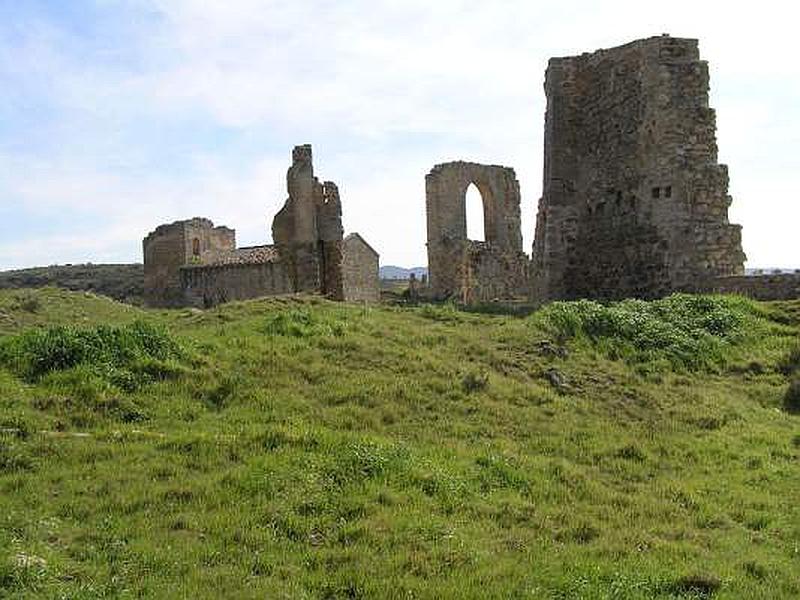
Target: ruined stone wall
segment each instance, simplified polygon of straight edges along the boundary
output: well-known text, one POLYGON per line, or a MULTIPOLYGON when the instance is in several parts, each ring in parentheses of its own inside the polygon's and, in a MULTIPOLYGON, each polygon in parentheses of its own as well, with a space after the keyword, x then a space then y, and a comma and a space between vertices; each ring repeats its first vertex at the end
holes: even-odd
MULTIPOLYGON (((215 226, 207 219, 198 218, 160 226, 143 241, 146 302, 153 306, 212 306, 223 302, 276 294, 300 292, 319 293, 336 300, 345 300, 344 251, 341 202, 337 186, 332 182, 321 182, 314 176, 311 145, 294 147, 292 164, 287 173, 287 186, 289 197, 274 219, 272 228, 275 245, 236 248, 234 230, 215 226)), ((356 285, 366 288, 366 278, 356 285)), ((367 294, 362 290, 354 293, 367 294)))
POLYGON ((245 264, 215 265, 198 267, 186 266, 180 270, 181 285, 183 290, 183 305, 206 308, 229 301, 242 300, 264 296, 289 293, 293 290, 284 264, 280 262, 268 262, 259 264, 245 264))
POLYGON ((349 302, 378 302, 380 298, 379 265, 379 254, 357 234, 349 234, 343 243, 343 285, 344 299, 349 302))
POLYGON ((344 257, 342 211, 338 188, 333 182, 327 181, 323 185, 323 193, 321 201, 317 205, 317 220, 318 234, 321 245, 322 258, 321 273, 321 292, 333 300, 345 300, 343 265, 344 257))
POLYGON ((699 59, 697 41, 663 36, 575 57, 551 59, 546 76, 547 111, 545 121, 544 187, 538 210, 532 265, 532 298, 537 301, 565 298, 657 297, 675 290, 698 288, 702 282, 720 276, 743 274, 743 259, 740 227, 728 223, 728 176, 726 167, 717 163, 715 112, 708 105, 708 66, 699 59))
POLYGON ((273 239, 280 252, 293 286, 293 291, 322 293, 334 299, 343 299, 341 263, 343 231, 341 216, 341 205, 338 189, 333 182, 322 183, 314 176, 311 145, 296 146, 293 152, 293 163, 287 173, 287 188, 290 196, 273 221, 272 229, 273 239))
POLYGON ((199 264, 214 262, 222 255, 232 252, 236 248, 235 231, 224 226, 216 227, 207 219, 194 219, 184 222, 184 235, 186 263, 199 264))
POLYGON ((717 278, 710 281, 697 291, 711 293, 737 294, 763 301, 782 300, 800 298, 800 273, 783 273, 777 274, 750 276, 734 276, 717 278))
POLYGON ((145 303, 150 306, 166 307, 183 305, 184 300, 180 272, 182 266, 188 264, 199 264, 235 249, 235 231, 225 227, 215 227, 209 219, 195 218, 160 226, 146 237, 143 243, 145 283, 145 303))
POLYGON ((146 305, 155 307, 160 306, 179 306, 182 301, 182 291, 179 270, 186 260, 185 249, 186 245, 184 227, 179 223, 174 223, 170 225, 162 225, 146 237, 143 243, 144 265, 144 297, 146 305))
POLYGON ((466 302, 477 302, 497 299, 509 299, 525 293, 527 258, 522 251, 519 184, 513 169, 499 166, 490 166, 464 162, 453 162, 436 166, 426 177, 426 195, 429 275, 432 294, 439 298, 456 297, 466 302), (467 235, 465 196, 467 189, 472 183, 477 187, 483 198, 485 242, 468 240, 467 235))

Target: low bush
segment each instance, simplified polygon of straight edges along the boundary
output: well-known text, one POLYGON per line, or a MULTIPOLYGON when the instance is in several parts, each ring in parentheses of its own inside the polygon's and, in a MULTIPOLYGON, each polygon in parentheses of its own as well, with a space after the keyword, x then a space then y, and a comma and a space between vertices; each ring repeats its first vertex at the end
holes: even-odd
POLYGON ((101 380, 125 390, 134 389, 140 385, 164 377, 164 373, 174 373, 176 368, 168 363, 182 357, 184 353, 178 343, 174 341, 164 329, 142 321, 120 327, 100 326, 92 328, 82 328, 63 326, 31 330, 0 340, 0 363, 28 382, 37 382, 50 375, 78 368, 101 380))
POLYGON ((648 302, 640 300, 627 300, 606 305, 595 301, 557 302, 550 304, 532 317, 561 341, 580 338, 587 340, 611 358, 621 358, 632 363, 665 361, 673 366, 693 370, 713 369, 726 363, 726 350, 742 340, 756 322, 755 309, 750 301, 741 298, 678 294, 663 299, 648 302))

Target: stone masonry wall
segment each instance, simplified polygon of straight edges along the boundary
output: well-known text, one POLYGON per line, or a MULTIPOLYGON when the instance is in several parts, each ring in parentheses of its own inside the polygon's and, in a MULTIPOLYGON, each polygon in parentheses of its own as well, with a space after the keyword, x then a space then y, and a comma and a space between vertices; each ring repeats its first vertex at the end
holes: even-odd
POLYGON ((376 251, 369 246, 359 234, 350 234, 345 239, 343 245, 343 279, 344 299, 349 302, 378 302, 380 298, 379 281, 379 257, 376 251))
POLYGON ((696 288, 714 277, 743 274, 744 255, 742 251, 740 227, 728 223, 728 176, 726 167, 717 163, 715 112, 708 105, 708 64, 700 60, 696 40, 664 36, 637 41, 620 47, 574 57, 551 59, 546 76, 547 111, 545 121, 544 192, 539 206, 533 251, 531 296, 536 301, 569 298, 657 297, 675 290, 696 288))
POLYGON ((287 186, 289 197, 283 207, 274 218, 272 227, 273 239, 280 251, 282 260, 286 263, 289 277, 293 284, 293 291, 322 293, 334 299, 343 299, 341 264, 342 258, 341 242, 343 238, 341 215, 341 205, 338 189, 332 182, 322 183, 314 176, 311 145, 296 146, 293 151, 293 163, 287 173, 287 186))
MULTIPOLYGON (((311 145, 304 145, 293 148, 292 164, 287 173, 288 199, 273 220, 272 229, 275 246, 255 246, 236 249, 234 230, 215 226, 207 219, 197 218, 160 226, 143 241, 146 302, 153 306, 212 306, 223 302, 269 295, 300 292, 319 293, 336 300, 345 300, 345 283, 343 270, 344 250, 341 202, 337 186, 329 181, 322 183, 314 176, 311 145)), ((367 273, 357 273, 358 259, 350 271, 353 298, 367 295, 367 273)), ((377 280, 377 254, 374 274, 377 280)))
POLYGON ((344 233, 342 222, 342 210, 338 187, 333 182, 325 181, 322 187, 323 194, 317 205, 317 220, 318 236, 320 241, 322 261, 321 270, 321 292, 330 298, 340 300, 345 300, 343 267, 344 253, 343 241, 344 233))
POLYGON ((180 269, 186 261, 185 250, 185 235, 184 228, 179 224, 173 224, 160 226, 143 241, 144 265, 144 296, 146 305, 155 307, 160 306, 179 306, 182 301, 182 291, 180 279, 180 269))
POLYGON ((280 262, 268 262, 260 264, 215 265, 198 267, 188 266, 181 269, 180 274, 182 286, 184 290, 184 305, 205 308, 229 301, 241 300, 263 296, 289 293, 293 290, 285 266, 280 262))
POLYGON ((150 306, 162 307, 183 306, 184 298, 180 272, 181 267, 187 264, 198 264, 235 249, 235 231, 225 227, 215 227, 210 220, 201 217, 160 226, 146 237, 143 243, 145 287, 145 303, 150 306))
POLYGON ((438 298, 455 297, 466 302, 478 302, 498 299, 510 299, 525 293, 527 258, 522 249, 519 184, 513 169, 465 162, 453 162, 437 165, 426 177, 426 195, 429 275, 432 294, 438 298), (483 197, 485 242, 471 241, 467 237, 465 195, 469 184, 475 184, 483 197))

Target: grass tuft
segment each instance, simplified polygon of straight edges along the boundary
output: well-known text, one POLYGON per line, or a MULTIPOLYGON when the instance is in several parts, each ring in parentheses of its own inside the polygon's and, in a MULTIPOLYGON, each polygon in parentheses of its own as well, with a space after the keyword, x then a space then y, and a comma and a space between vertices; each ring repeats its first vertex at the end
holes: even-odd
POLYGON ((291 309, 270 314, 266 321, 264 330, 268 335, 301 338, 311 338, 321 336, 341 336, 345 330, 345 322, 331 317, 323 318, 318 314, 306 309, 291 309))
POLYGON ((783 406, 786 411, 791 414, 800 414, 800 377, 795 376, 791 381, 784 397, 783 406))
POLYGON ((706 573, 699 573, 682 577, 676 580, 670 587, 672 593, 681 597, 708 598, 712 596, 721 588, 722 584, 720 578, 715 575, 706 573))
POLYGON ((471 393, 485 390, 489 384, 489 375, 485 372, 470 371, 464 375, 462 379, 462 387, 465 392, 471 393))

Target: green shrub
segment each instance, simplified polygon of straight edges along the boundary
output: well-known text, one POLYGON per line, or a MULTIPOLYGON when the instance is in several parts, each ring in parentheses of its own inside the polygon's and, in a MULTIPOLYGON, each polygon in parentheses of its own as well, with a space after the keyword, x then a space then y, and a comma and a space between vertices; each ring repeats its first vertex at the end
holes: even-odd
POLYGON ((183 351, 164 329, 138 320, 132 324, 120 327, 100 326, 92 328, 82 328, 62 326, 31 330, 0 340, 0 362, 21 377, 30 382, 37 382, 50 375, 79 368, 106 382, 127 390, 133 389, 156 378, 152 374, 159 369, 162 374, 168 370, 164 365, 183 356, 183 351))
POLYGON ((665 361, 673 366, 695 370, 712 369, 726 363, 726 349, 741 341, 748 329, 747 325, 755 322, 753 304, 741 298, 677 294, 663 299, 654 301, 628 300, 606 305, 593 301, 555 302, 542 309, 533 317, 561 341, 572 339, 586 339, 612 359, 620 358, 632 363, 665 361))

